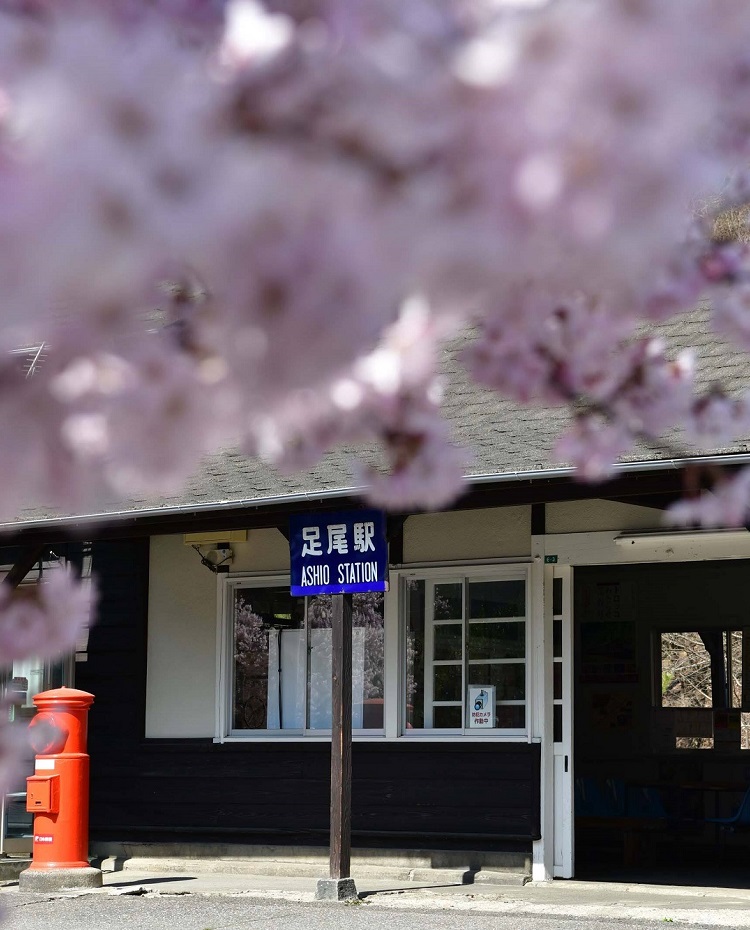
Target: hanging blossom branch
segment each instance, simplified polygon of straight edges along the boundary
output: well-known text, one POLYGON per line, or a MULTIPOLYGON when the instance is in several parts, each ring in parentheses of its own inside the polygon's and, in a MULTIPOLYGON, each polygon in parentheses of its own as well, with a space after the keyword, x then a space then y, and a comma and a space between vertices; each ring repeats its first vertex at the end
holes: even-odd
MULTIPOLYGON (((482 334, 466 356, 476 380, 523 400, 569 405, 575 412, 573 425, 565 431, 557 445, 558 456, 575 464, 580 478, 597 481, 611 476, 616 460, 637 442, 677 459, 690 456, 690 448, 723 448, 750 433, 750 397, 746 392, 733 397, 717 382, 704 391, 696 390, 693 352, 687 350, 670 359, 663 338, 637 335, 642 322, 636 315, 616 314, 600 299, 582 297, 567 301, 536 295, 527 287, 517 297, 522 324, 509 333, 492 318, 482 321, 482 334), (682 443, 668 435, 680 429, 682 443)), ((750 346, 746 332, 732 330, 742 325, 743 290, 748 279, 748 246, 694 237, 683 254, 679 274, 648 297, 648 306, 659 315, 675 293, 686 293, 696 300, 706 294, 713 301, 715 325, 743 350, 750 346)), ((732 475, 717 468, 703 470, 714 487, 702 492, 695 484, 695 468, 685 471, 688 499, 671 508, 670 518, 677 523, 712 525, 742 525, 746 517, 749 475, 744 469, 732 475)))
MULTIPOLYGON (((579 334, 555 353, 561 381, 577 386, 633 325, 687 308, 711 275, 687 274, 693 244, 679 241, 692 198, 746 157, 742 101, 747 12, 741 2, 723 4, 721 16, 701 0, 689 4, 618 1, 601 10, 575 2, 553 4, 534 16, 480 4, 381 1, 361 10, 333 0, 304 5, 233 2, 196 43, 197 7, 189 3, 93 5, 81 0, 62 13, 45 3, 25 4, 26 16, 7 15, 0 21, 5 95, 0 195, 9 206, 0 225, 6 347, 45 339, 50 357, 32 385, 16 379, 5 420, 32 409, 19 438, 39 462, 0 503, 11 517, 19 500, 46 499, 76 509, 90 491, 142 494, 175 491, 206 452, 231 442, 288 466, 320 456, 334 441, 379 441, 386 470, 360 469, 377 503, 436 508, 456 495, 467 456, 454 448, 440 416, 440 344, 468 320, 486 320, 482 336, 508 342, 512 376, 492 384, 518 400, 531 396, 538 353, 525 334, 548 315, 546 295, 585 294, 565 308, 579 334), (173 272, 200 285, 178 288, 167 331, 155 337, 154 286, 173 272), (393 347, 415 301, 422 307, 421 337, 393 347)), ((635 399, 636 378, 658 370, 639 356, 649 346, 618 357, 610 387, 632 385, 616 403, 649 414, 648 433, 682 405, 686 378, 661 377, 635 399)), ((603 459, 627 450, 633 428, 593 429, 590 417, 578 437, 603 459)))
MULTIPOLYGON (((572 406, 579 414, 557 449, 587 477, 599 477, 640 438, 659 443, 676 429, 695 450, 748 433, 747 400, 721 391, 696 392, 691 360, 638 333, 710 300, 714 327, 745 352, 750 348, 749 260, 745 246, 713 241, 713 216, 750 201, 748 113, 750 8, 744 0, 611 0, 603 5, 571 0, 534 5, 488 0, 304 0, 151 0, 0 0, 0 429, 0 520, 10 520, 29 502, 79 511, 99 497, 173 493, 212 451, 232 445, 288 468, 314 462, 336 442, 377 444, 382 451, 381 468, 368 461, 356 471, 377 504, 409 509, 446 506, 459 492, 468 454, 456 447, 441 415, 441 357, 445 343, 469 324, 480 332, 466 364, 478 380, 516 401, 572 406), (45 343, 46 361, 31 379, 13 362, 13 350, 45 343), (717 205, 694 218, 695 202, 717 205)), ((676 519, 719 524, 745 520, 750 500, 750 476, 740 471, 704 497, 675 509, 676 519)))
MULTIPOLYGON (((96 601, 96 587, 91 579, 79 581, 70 567, 59 567, 47 572, 37 584, 14 587, 7 583, 0 583, 0 655, 3 665, 32 656, 42 661, 73 651, 81 632, 91 624, 96 601)), ((10 785, 17 774, 26 745, 22 732, 7 726, 10 704, 4 696, 0 702, 0 791, 10 785)))
POLYGON ((96 598, 95 587, 90 580, 79 583, 70 568, 57 568, 48 572, 38 584, 14 588, 0 583, 0 654, 6 663, 32 655, 43 661, 73 650, 80 634, 90 623, 96 598))

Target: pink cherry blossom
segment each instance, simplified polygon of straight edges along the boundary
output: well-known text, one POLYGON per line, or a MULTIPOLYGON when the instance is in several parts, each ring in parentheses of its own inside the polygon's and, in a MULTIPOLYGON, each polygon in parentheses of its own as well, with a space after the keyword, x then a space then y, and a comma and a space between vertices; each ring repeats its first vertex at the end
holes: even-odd
POLYGON ((13 588, 0 583, 0 655, 5 663, 32 655, 42 659, 55 657, 74 648, 81 630, 91 622, 95 598, 95 590, 91 582, 80 583, 74 578, 70 569, 59 568, 47 571, 42 581, 32 587, 13 588))
MULTIPOLYGON (((445 506, 458 495, 471 452, 457 447, 443 415, 445 346, 468 331, 474 340, 461 357, 474 380, 517 402, 569 407, 575 416, 555 451, 585 478, 599 480, 643 442, 686 454, 744 439, 750 426, 746 391, 698 384, 699 359, 664 342, 652 330, 707 301, 712 329, 741 351, 750 350, 750 251, 746 244, 718 241, 715 218, 749 202, 750 5, 743 0, 566 0, 531 5, 480 0, 305 0, 70 0, 1 0, 0 5, 0 415, 0 516, 9 521, 27 504, 80 510, 102 496, 173 492, 209 453, 232 445, 287 469, 312 465, 337 443, 360 451, 351 469, 377 504, 405 509, 445 506), (17 349, 43 346, 44 361, 32 378, 19 368, 17 349)), ((62 574, 32 597, 1 592, 0 640, 9 655, 64 648, 84 611, 84 594, 69 585, 55 594, 69 618, 47 601, 62 574)), ((742 523, 750 505, 750 481, 742 471, 674 509, 675 519, 703 524, 742 523)))
POLYGON ((684 499, 670 507, 667 516, 668 521, 675 525, 687 527, 693 526, 710 528, 743 526, 747 520, 748 504, 750 497, 750 469, 744 468, 731 476, 725 476, 710 490, 705 490, 695 497, 684 499))

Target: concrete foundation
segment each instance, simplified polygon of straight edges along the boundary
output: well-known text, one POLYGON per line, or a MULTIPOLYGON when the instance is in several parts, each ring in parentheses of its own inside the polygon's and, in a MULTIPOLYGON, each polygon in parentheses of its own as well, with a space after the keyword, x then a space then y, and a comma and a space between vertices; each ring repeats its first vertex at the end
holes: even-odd
MULTIPOLYGON (((268 876, 317 878, 328 871, 329 851, 327 847, 194 843, 119 843, 94 841, 89 846, 95 865, 112 871, 226 873, 268 876)), ((404 882, 461 883, 466 884, 480 883, 521 886, 531 878, 531 859, 529 854, 483 851, 354 848, 352 852, 351 873, 355 880, 369 878, 404 882)))
POLYGON ((316 900, 335 901, 350 901, 359 899, 355 883, 352 878, 335 879, 329 878, 318 880, 315 894, 316 900))
POLYGON ((102 887, 102 873, 100 869, 91 867, 64 869, 37 869, 29 868, 19 874, 18 879, 18 885, 19 891, 28 892, 53 892, 78 889, 88 889, 102 887))

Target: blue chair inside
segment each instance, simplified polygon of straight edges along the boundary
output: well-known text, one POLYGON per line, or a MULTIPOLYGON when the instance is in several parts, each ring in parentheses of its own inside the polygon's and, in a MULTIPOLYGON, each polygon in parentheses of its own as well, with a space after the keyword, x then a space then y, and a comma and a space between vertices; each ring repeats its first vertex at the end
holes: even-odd
POLYGON ((733 830, 739 827, 746 827, 750 828, 750 787, 748 787, 745 792, 737 810, 732 816, 720 818, 706 818, 707 822, 711 823, 715 823, 723 827, 733 830))
POLYGON ((616 779, 603 780, 590 777, 580 777, 575 779, 575 812, 576 816, 595 817, 620 817, 625 815, 625 789, 624 782, 616 779))
POLYGON ((631 786, 628 791, 627 806, 628 817, 643 819, 667 819, 668 816, 658 789, 648 786, 631 786))

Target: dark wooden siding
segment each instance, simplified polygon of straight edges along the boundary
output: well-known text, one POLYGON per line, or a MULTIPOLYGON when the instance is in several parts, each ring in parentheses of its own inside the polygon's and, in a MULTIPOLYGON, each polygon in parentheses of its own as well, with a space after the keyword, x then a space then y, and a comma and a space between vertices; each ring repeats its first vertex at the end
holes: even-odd
MULTIPOLYGON (((76 663, 76 687, 94 693, 95 700, 89 715, 89 751, 91 758, 91 783, 92 825, 99 821, 102 804, 109 794, 109 780, 128 770, 135 774, 140 747, 144 737, 147 605, 148 589, 148 539, 112 542, 95 541, 92 548, 92 567, 98 588, 97 620, 89 634, 87 662, 76 663)), ((138 794, 136 785, 129 795, 138 794)))
MULTIPOLYGON (((77 685, 97 695, 90 717, 91 787, 91 834, 96 840, 201 840, 321 844, 328 834, 330 748, 326 743, 246 744, 215 745, 210 739, 144 740, 145 677, 148 547, 145 540, 95 544, 94 565, 101 591, 99 622, 90 634, 88 662, 77 666, 77 685)), ((434 744, 356 743, 353 754, 353 829, 355 845, 448 848, 452 847, 524 850, 539 833, 539 745, 521 744, 434 744)))
MULTIPOLYGON (((329 747, 325 744, 250 745, 246 744, 216 745, 209 740, 148 740, 132 747, 132 756, 96 766, 106 783, 92 784, 92 834, 100 839, 159 838, 188 834, 197 839, 318 843, 328 832, 329 775, 329 747)), ((539 835, 538 745, 462 747, 399 745, 355 744, 353 755, 353 832, 360 845, 432 846, 461 845, 522 848, 539 835)))

